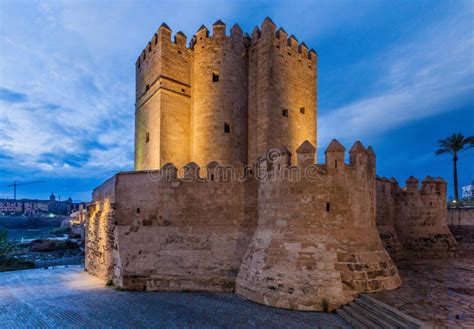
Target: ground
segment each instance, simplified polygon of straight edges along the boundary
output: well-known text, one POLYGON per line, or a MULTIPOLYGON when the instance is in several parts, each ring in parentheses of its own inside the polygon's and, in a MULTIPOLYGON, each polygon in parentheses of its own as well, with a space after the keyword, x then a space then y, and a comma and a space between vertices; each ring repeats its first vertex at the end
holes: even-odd
POLYGON ((273 328, 348 328, 347 324, 337 315, 317 312, 298 312, 267 307, 244 300, 233 294, 211 293, 179 293, 133 292, 118 291, 104 285, 102 281, 88 274, 79 265, 52 269, 39 269, 0 273, 0 328, 44 327, 49 328, 109 328, 113 327, 130 328, 273 328))
POLYGON ((403 286, 399 290, 377 293, 374 297, 404 312, 437 328, 474 328, 474 253, 465 252, 461 258, 450 260, 433 260, 399 261, 397 265, 404 282, 403 286))

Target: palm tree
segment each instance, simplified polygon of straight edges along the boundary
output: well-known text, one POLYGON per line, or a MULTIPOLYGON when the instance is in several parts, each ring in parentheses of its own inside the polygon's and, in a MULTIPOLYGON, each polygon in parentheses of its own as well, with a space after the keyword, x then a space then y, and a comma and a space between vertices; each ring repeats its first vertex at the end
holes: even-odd
POLYGON ((474 136, 465 137, 460 133, 455 133, 450 136, 446 138, 439 141, 439 149, 434 153, 437 155, 448 153, 452 155, 453 159, 453 165, 454 187, 454 192, 456 204, 458 204, 459 199, 458 190, 457 164, 458 158, 458 153, 466 150, 470 148, 474 147, 474 136))

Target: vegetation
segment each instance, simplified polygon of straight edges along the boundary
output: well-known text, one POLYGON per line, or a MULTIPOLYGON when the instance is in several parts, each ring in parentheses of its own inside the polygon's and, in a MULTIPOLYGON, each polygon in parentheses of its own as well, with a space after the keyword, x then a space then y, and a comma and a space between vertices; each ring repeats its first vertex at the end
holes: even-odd
POLYGON ((11 251, 12 247, 8 240, 8 232, 5 230, 0 230, 0 264, 1 264, 7 261, 9 252, 11 251))
POLYGON ((459 153, 468 149, 474 147, 474 136, 465 137, 460 133, 456 133, 448 137, 439 141, 439 149, 435 153, 436 155, 445 154, 451 154, 453 159, 453 169, 454 191, 454 200, 457 205, 459 202, 458 179, 457 168, 458 155, 459 153))
POLYGON ((57 236, 61 236, 69 233, 70 232, 70 228, 68 227, 56 227, 58 228, 54 228, 49 231, 52 234, 57 236))
POLYGON ((35 252, 46 252, 62 250, 71 249, 75 249, 79 247, 75 242, 68 240, 61 241, 55 240, 35 240, 31 242, 29 250, 35 252))
POLYGON ((13 245, 8 241, 8 234, 6 230, 0 230, 0 272, 7 271, 19 270, 28 269, 34 268, 34 262, 26 261, 14 258, 9 255, 13 249, 13 245))

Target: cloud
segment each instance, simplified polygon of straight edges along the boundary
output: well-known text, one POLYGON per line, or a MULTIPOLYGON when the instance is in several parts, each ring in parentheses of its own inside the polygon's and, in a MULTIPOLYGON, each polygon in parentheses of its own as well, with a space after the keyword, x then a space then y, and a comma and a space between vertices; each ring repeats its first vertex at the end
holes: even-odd
POLYGON ((416 120, 455 110, 464 105, 474 101, 474 62, 472 50, 474 46, 474 35, 471 21, 473 14, 472 8, 460 15, 452 16, 447 20, 438 22, 414 34, 412 39, 391 48, 374 59, 361 65, 362 72, 374 68, 379 72, 377 77, 372 80, 375 85, 368 89, 378 91, 354 100, 350 103, 326 111, 319 121, 319 135, 321 144, 325 144, 335 137, 346 141, 361 138, 374 137, 394 128, 416 120))
POLYGON ((17 92, 9 89, 0 87, 0 101, 2 101, 8 103, 17 103, 26 102, 27 100, 27 95, 22 93, 17 92))

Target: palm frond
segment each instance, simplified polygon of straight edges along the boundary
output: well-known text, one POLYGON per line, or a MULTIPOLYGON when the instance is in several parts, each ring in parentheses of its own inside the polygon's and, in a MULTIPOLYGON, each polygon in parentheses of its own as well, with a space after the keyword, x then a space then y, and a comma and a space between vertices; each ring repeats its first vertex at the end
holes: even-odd
POLYGON ((450 153, 452 152, 448 149, 444 148, 441 148, 437 150, 436 149, 435 154, 438 155, 446 153, 450 153))

